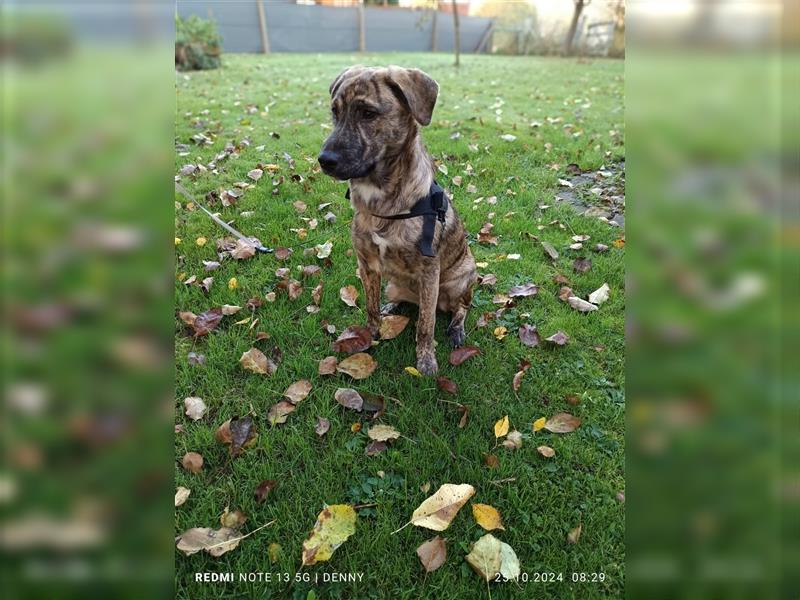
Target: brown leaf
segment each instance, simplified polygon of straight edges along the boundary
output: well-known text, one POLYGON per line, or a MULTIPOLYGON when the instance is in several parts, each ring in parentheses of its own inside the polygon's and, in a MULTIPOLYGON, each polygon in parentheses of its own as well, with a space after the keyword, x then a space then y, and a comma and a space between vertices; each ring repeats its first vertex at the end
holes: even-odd
POLYGON ((312 385, 310 381, 304 379, 291 384, 285 391, 283 395, 293 404, 296 404, 306 398, 312 389, 312 385))
POLYGON ((567 537, 567 542, 570 544, 577 544, 580 538, 582 530, 582 525, 580 522, 576 527, 568 532, 567 537))
POLYGON ((244 448, 252 446, 256 440, 256 429, 252 417, 246 416, 241 418, 235 417, 230 420, 229 427, 231 435, 231 442, 229 450, 230 456, 235 457, 241 454, 244 448))
POLYGON ((518 333, 521 343, 529 347, 535 347, 539 345, 540 341, 539 335, 536 327, 529 324, 524 324, 520 326, 518 333))
POLYGON ((495 274, 486 274, 479 277, 478 281, 480 285, 492 286, 497 283, 497 278, 495 274))
POLYGON ((548 419, 545 424, 544 428, 554 433, 568 433, 573 431, 579 427, 582 421, 579 418, 569 414, 561 412, 556 414, 548 419))
POLYGON ((389 315, 382 317, 380 327, 380 338, 383 340, 388 340, 396 338, 405 328, 408 324, 410 320, 408 317, 400 315, 389 315))
POLYGON ((288 278, 291 272, 291 269, 287 267, 282 267, 277 269, 276 268, 275 275, 277 278, 282 279, 288 278))
POLYGON ((319 361, 318 372, 319 375, 332 375, 336 373, 336 369, 338 362, 335 356, 329 356, 319 361))
POLYGON ((303 293, 303 289, 302 284, 298 281, 293 279, 288 282, 287 290, 289 299, 291 300, 295 300, 303 293))
POLYGON ((370 376, 377 367, 377 363, 369 354, 363 353, 356 353, 339 362, 337 366, 337 372, 344 373, 357 380, 364 379, 370 376))
POLYGON ((202 469, 204 461, 202 456, 198 453, 194 452, 187 452, 182 459, 182 466, 188 471, 192 473, 199 473, 202 469))
POLYGON ((541 245, 545 252, 549 257, 550 259, 555 261, 559 258, 559 254, 555 248, 552 244, 546 241, 540 241, 541 245))
POLYGON ((340 336, 333 343, 333 350, 337 352, 350 353, 362 352, 370 348, 372 343, 372 336, 368 328, 359 326, 350 326, 342 332, 340 336))
POLYGON ((577 395, 573 394, 569 394, 565 396, 565 401, 572 406, 576 406, 580 403, 580 399, 577 395))
POLYGON ((257 374, 270 375, 274 374, 277 369, 277 365, 260 350, 256 348, 251 348, 241 356, 239 361, 243 368, 257 374))
POLYGON ((229 507, 226 507, 220 518, 220 522, 222 526, 232 529, 238 529, 246 522, 247 518, 245 514, 240 510, 229 511, 229 507))
POLYGON ((466 425, 468 421, 469 415, 469 407, 465 405, 459 405, 458 409, 461 415, 460 421, 459 422, 458 427, 463 429, 466 425))
POLYGON ((492 236, 491 232, 494 226, 494 224, 486 222, 481 228, 478 234, 478 243, 484 244, 497 245, 498 241, 497 236, 492 236))
POLYGON ((552 458, 555 454, 555 451, 551 447, 544 445, 537 447, 537 452, 543 456, 548 458, 552 458))
POLYGON ((457 384, 451 380, 447 378, 443 377, 437 377, 437 387, 441 390, 450 394, 455 395, 457 394, 458 390, 457 384))
POLYGON ((267 417, 271 425, 281 424, 286 422, 289 414, 295 410, 295 405, 290 402, 282 401, 271 406, 268 412, 267 417))
POLYGON ((235 247, 230 253, 233 258, 239 260, 243 260, 248 259, 254 256, 256 252, 255 247, 251 244, 240 239, 238 239, 235 247))
POLYGON ((518 391, 521 385, 521 383, 525 373, 525 371, 519 370, 514 376, 512 382, 512 388, 514 391, 518 391))
POLYGON ((329 431, 330 427, 330 422, 327 418, 321 417, 317 417, 317 421, 315 427, 315 431, 317 435, 321 437, 325 435, 329 431))
POLYGON ((499 460, 497 456, 492 454, 485 455, 484 463, 487 467, 491 469, 495 469, 499 467, 499 460))
POLYGON ((569 285, 571 284, 570 280, 563 275, 558 273, 553 277, 553 282, 557 284, 564 285, 569 285))
POLYGON ((188 326, 193 327, 194 323, 198 316, 194 313, 189 311, 180 311, 179 314, 180 319, 188 326))
POLYGON ((374 440, 369 443, 365 449, 365 454, 368 456, 373 456, 382 452, 388 448, 387 442, 374 440))
POLYGON ((363 399, 363 411, 366 413, 371 413, 371 419, 374 420, 380 418, 385 412, 385 402, 384 397, 363 392, 361 395, 363 399))
POLYGON ((569 297, 574 295, 573 289, 567 286, 562 286, 559 291, 558 298, 563 301, 567 302, 569 297))
POLYGON ((319 306, 321 302, 321 296, 323 288, 323 284, 319 283, 312 291, 311 295, 313 303, 317 306, 319 306))
POLYGON ((276 485, 276 480, 262 480, 255 489, 254 493, 257 503, 264 503, 267 499, 276 485))
POLYGON ((576 273, 584 273, 589 270, 592 266, 592 259, 582 257, 577 259, 573 263, 573 268, 576 273))
POLYGON ((207 410, 207 406, 201 398, 197 397, 188 397, 184 399, 185 414, 194 421, 200 420, 207 410))
POLYGON ((503 446, 508 449, 512 449, 516 450, 522 447, 522 441, 523 441, 521 432, 514 430, 508 434, 506 438, 503 443, 503 446))
POLYGON ((346 408, 358 411, 360 412, 363 407, 364 401, 360 394, 355 390, 348 388, 338 388, 335 393, 335 398, 338 403, 346 408))
POLYGON ((507 295, 512 298, 519 297, 527 297, 532 296, 537 294, 539 290, 538 286, 532 283, 527 283, 512 287, 508 292, 507 295))
POLYGON ((447 555, 446 542, 442 537, 437 536, 420 545, 416 550, 418 556, 424 569, 428 573, 435 571, 444 564, 447 555))
POLYGON ((181 551, 184 555, 189 556, 203 550, 216 557, 236 548, 242 538, 234 529, 222 527, 218 530, 207 528, 191 528, 181 533, 177 540, 176 548, 181 551))
POLYGON ((213 283, 215 277, 205 277, 199 285, 199 286, 204 293, 208 294, 213 283))
POLYGON ((219 442, 223 444, 232 444, 232 434, 230 430, 230 426, 231 418, 222 423, 215 432, 215 439, 219 442))
POLYGON ((357 300, 359 296, 358 290, 352 285, 348 285, 341 288, 339 294, 342 301, 347 305, 353 307, 357 307, 357 300))
POLYGON ((452 351, 449 357, 449 363, 454 366, 458 366, 467 360, 482 353, 478 347, 465 346, 463 347, 457 348, 452 351))
POLYGON ((321 268, 317 265, 307 265, 303 267, 302 273, 305 278, 316 276, 321 276, 321 268))
POLYGON ((565 345, 569 340, 568 335, 562 331, 558 331, 545 340, 555 344, 561 346, 565 345))
POLYGON ((293 250, 289 248, 280 247, 275 249, 274 255, 276 259, 281 261, 286 260, 290 257, 293 252, 293 250))
POLYGON ((192 326, 195 332, 195 337, 198 337, 206 335, 217 327, 223 316, 221 308, 212 308, 198 315, 193 321, 192 326))

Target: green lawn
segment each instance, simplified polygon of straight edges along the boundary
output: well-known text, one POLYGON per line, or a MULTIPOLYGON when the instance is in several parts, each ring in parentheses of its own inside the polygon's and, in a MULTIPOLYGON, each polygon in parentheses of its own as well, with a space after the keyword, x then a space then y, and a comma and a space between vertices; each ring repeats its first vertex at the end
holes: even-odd
POLYGON ((223 232, 181 196, 176 196, 176 254, 176 422, 185 429, 175 435, 176 484, 193 490, 185 504, 176 509, 175 535, 190 527, 216 527, 226 505, 248 514, 244 534, 273 519, 275 523, 242 541, 238 548, 216 559, 203 552, 187 557, 176 551, 176 589, 178 598, 288 597, 293 598, 486 598, 487 586, 463 561, 471 543, 484 535, 466 504, 446 532, 449 558, 439 570, 425 576, 414 550, 436 532, 410 526, 393 535, 422 501, 443 483, 470 483, 478 490, 472 501, 492 505, 501 511, 506 530, 493 533, 516 550, 527 582, 491 584, 491 597, 621 598, 624 585, 624 505, 616 497, 624 487, 624 249, 612 244, 623 232, 595 218, 584 217, 554 200, 570 162, 587 172, 623 159, 623 62, 519 57, 464 56, 460 72, 453 69, 449 54, 225 56, 222 70, 177 75, 176 143, 190 145, 188 156, 176 156, 176 174, 185 164, 207 163, 230 142, 251 141, 238 157, 219 161, 218 171, 180 179, 201 200, 211 190, 229 189, 259 162, 278 164, 280 172, 265 176, 232 207, 212 206, 247 234, 295 251, 285 263, 265 254, 245 261, 224 260, 220 269, 206 274, 202 261, 216 260, 215 242, 223 232), (440 374, 458 383, 457 397, 438 392, 434 379, 412 377, 403 368, 415 364, 413 322, 399 337, 371 349, 379 368, 366 380, 316 375, 319 360, 333 353, 323 320, 341 329, 366 322, 362 291, 357 310, 339 300, 339 288, 350 283, 360 289, 349 239, 350 208, 342 185, 317 172, 315 160, 329 121, 327 85, 342 68, 355 63, 415 65, 440 82, 440 96, 431 126, 423 131, 430 152, 448 169, 436 178, 449 189, 468 230, 480 274, 496 273, 497 285, 478 288, 467 324, 467 344, 480 347, 482 354, 457 367, 449 366, 445 317, 436 322, 440 374), (319 313, 306 312, 317 279, 304 281, 305 291, 294 302, 278 289, 277 300, 255 309, 256 327, 234 323, 251 315, 248 309, 224 318, 217 330, 196 341, 177 316, 177 310, 199 312, 225 304, 240 305, 276 289, 276 268, 287 266, 301 280, 300 265, 322 265, 323 296, 319 313), (359 516, 356 533, 328 561, 299 571, 301 546, 325 504, 377 503, 373 514, 359 516), (339 386, 386 396, 387 411, 381 420, 404 434, 384 453, 367 458, 365 433, 350 430, 361 416, 338 405, 333 396, 339 386), (219 423, 252 411, 260 432, 256 444, 234 460, 213 435, 219 423), (476 329, 479 314, 493 309, 492 295, 529 280, 541 286, 538 296, 523 298, 498 321, 476 329), (314 383, 312 392, 283 425, 270 426, 265 415, 290 383, 305 378, 314 383), (569 278, 576 294, 584 297, 607 281, 611 299, 591 314, 578 313, 558 298, 557 272, 569 278), (242 370, 238 358, 252 346, 283 353, 277 372, 269 378, 242 370), (582 426, 571 434, 532 433, 532 421, 563 410, 582 418, 582 426), (567 346, 523 346, 516 331, 521 323, 535 323, 543 339, 561 329, 571 337, 567 346), (525 438, 521 450, 494 449, 493 424, 505 414, 525 438), (364 573, 361 584, 277 582, 277 574, 296 575, 312 579, 325 573, 364 573), (194 423, 183 414, 183 398, 200 395, 210 410, 194 423), (202 453, 206 464, 200 474, 187 473, 178 462, 187 450, 202 453), (234 572, 235 584, 194 583, 195 572, 234 572), (302 254, 303 250, 330 239, 334 244, 330 264, 302 254), (275 479, 278 484, 265 504, 257 504, 252 491, 264 479, 275 479), (477 232, 489 220, 500 240, 496 247, 477 244, 477 232), (272 583, 238 583, 239 573, 272 572, 272 583), (512 379, 522 358, 532 362, 518 392, 512 391, 512 379), (604 573, 602 583, 571 583, 572 573, 604 573), (180 280, 214 276, 210 294, 180 280), (195 146, 190 137, 209 130, 217 134, 211 146, 195 146), (534 237, 553 243, 561 257, 551 263, 534 237), (318 415, 330 419, 331 430, 321 439, 313 431, 318 415), (593 259, 592 269, 578 275, 571 265, 581 255, 593 259), (574 234, 591 235, 583 251, 569 250, 574 234), (563 583, 536 582, 541 572, 563 573, 563 583), (469 423, 461 430, 456 402, 469 406, 469 423), (582 522, 580 542, 569 546, 565 535, 582 522), (205 366, 187 364, 189 351, 205 354, 205 366), (550 445, 557 453, 549 460, 536 453, 538 445, 550 445), (500 465, 491 470, 483 462, 488 453, 496 454, 500 465), (283 552, 272 564, 267 548, 279 543, 283 552), (502 324, 510 335, 498 341, 492 331, 502 324), (589 250, 596 242, 611 247, 605 254, 589 250), (299 199, 309 207, 301 216, 292 205, 299 199), (321 218, 330 209, 338 218, 333 225, 321 218), (314 231, 300 217, 319 219, 314 231), (577 407, 566 402, 568 394, 581 398, 577 407), (271 179, 285 177, 274 195, 271 179), (308 228, 307 239, 299 239, 296 228, 308 228), (473 200, 497 196, 495 205, 473 200), (200 235, 209 239, 204 247, 194 243, 200 235), (239 281, 236 290, 226 285, 233 276, 239 281), (256 343, 259 330, 271 337, 256 343), (296 161, 293 172, 283 153, 296 161))

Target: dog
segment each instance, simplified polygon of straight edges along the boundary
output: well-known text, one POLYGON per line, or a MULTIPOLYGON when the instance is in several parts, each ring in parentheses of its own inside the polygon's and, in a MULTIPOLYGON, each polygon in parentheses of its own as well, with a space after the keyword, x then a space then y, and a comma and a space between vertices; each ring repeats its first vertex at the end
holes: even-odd
POLYGON ((464 227, 453 206, 434 181, 435 166, 420 137, 420 127, 430 124, 438 93, 439 85, 422 70, 397 67, 379 68, 356 66, 340 72, 330 87, 333 130, 323 144, 318 160, 323 172, 339 180, 349 180, 349 197, 354 210, 351 232, 366 300, 368 326, 374 337, 378 335, 382 315, 391 312, 402 302, 417 303, 419 310, 416 331, 416 369, 430 376, 438 371, 434 345, 436 310, 452 313, 447 332, 453 347, 462 346, 465 341, 465 320, 472 301, 472 290, 477 278, 475 262, 468 246, 464 227), (385 292, 389 303, 381 309, 381 278, 387 281, 385 292))

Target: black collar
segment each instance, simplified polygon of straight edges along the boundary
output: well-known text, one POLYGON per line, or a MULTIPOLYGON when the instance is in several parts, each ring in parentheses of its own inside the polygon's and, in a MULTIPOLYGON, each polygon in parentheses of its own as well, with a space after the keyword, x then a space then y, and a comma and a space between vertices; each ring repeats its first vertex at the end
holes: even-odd
MULTIPOLYGON (((409 212, 393 215, 372 215, 375 217, 390 220, 401 220, 423 216, 422 234, 418 244, 421 253, 428 257, 435 257, 436 254, 432 246, 437 220, 444 225, 448 204, 447 198, 442 187, 434 181, 431 185, 428 195, 421 198, 412 206, 409 212)), ((349 187, 344 197, 350 200, 350 192, 349 187)))

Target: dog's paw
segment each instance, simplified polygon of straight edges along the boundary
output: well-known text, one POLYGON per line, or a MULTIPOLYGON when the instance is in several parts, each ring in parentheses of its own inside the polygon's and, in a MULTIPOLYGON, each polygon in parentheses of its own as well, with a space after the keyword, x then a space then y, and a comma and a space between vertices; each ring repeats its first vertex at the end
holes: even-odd
POLYGON ((464 327, 462 325, 454 327, 453 326, 449 327, 447 331, 451 345, 456 348, 460 347, 464 345, 466 336, 464 327))
POLYGON ((417 370, 421 373, 425 375, 435 375, 438 370, 438 364, 435 356, 431 355, 427 355, 418 358, 416 366, 417 370))

